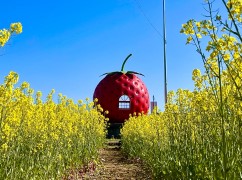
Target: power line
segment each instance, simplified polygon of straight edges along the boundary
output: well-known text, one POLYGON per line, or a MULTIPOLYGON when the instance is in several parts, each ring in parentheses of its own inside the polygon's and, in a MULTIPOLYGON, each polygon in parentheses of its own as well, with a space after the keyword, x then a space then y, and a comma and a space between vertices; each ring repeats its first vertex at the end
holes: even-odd
POLYGON ((151 21, 143 9, 140 2, 138 0, 134 0, 134 1, 142 14, 145 18, 149 24, 153 29, 160 37, 161 38, 163 39, 163 37, 161 33, 159 31, 151 21))
POLYGON ((163 49, 164 47, 163 51, 164 55, 163 59, 164 67, 164 93, 165 105, 167 102, 167 68, 166 51, 166 29, 165 25, 166 27, 165 16, 165 0, 162 1, 163 21, 163 36, 160 32, 154 25, 149 18, 142 8, 142 7, 139 1, 138 0, 134 0, 134 1, 142 14, 150 25, 160 37, 162 40, 163 38, 163 49))

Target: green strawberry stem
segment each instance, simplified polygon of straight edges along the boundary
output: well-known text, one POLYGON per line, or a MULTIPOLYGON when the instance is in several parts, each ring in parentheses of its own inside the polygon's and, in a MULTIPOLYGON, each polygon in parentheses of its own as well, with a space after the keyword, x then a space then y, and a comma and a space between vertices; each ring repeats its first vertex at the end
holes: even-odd
POLYGON ((124 68, 125 64, 130 57, 131 56, 133 55, 131 54, 129 54, 124 61, 121 68, 121 71, 118 71, 106 73, 102 74, 101 76, 105 75, 109 75, 117 73, 128 74, 136 74, 144 76, 143 74, 135 72, 136 71, 124 71, 124 68))
POLYGON ((130 57, 131 56, 133 55, 131 54, 129 54, 124 61, 121 68, 121 72, 124 72, 124 68, 125 64, 130 57))

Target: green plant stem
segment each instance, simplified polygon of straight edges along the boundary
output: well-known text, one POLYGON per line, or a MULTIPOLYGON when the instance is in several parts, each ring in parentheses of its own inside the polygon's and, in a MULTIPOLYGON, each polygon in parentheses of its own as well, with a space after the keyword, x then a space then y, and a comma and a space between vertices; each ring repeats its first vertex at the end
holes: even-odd
POLYGON ((131 54, 129 54, 124 61, 121 68, 121 72, 125 71, 124 70, 124 68, 125 64, 130 57, 131 56, 133 55, 131 54))
POLYGON ((218 77, 219 81, 220 97, 219 109, 220 113, 221 121, 221 129, 222 133, 221 131, 222 137, 222 150, 223 158, 222 156, 223 166, 223 178, 226 180, 227 178, 227 160, 226 145, 225 128, 225 123, 223 105, 224 107, 223 102, 223 98, 222 87, 221 70, 221 62, 218 56, 218 61, 219 75, 218 77))

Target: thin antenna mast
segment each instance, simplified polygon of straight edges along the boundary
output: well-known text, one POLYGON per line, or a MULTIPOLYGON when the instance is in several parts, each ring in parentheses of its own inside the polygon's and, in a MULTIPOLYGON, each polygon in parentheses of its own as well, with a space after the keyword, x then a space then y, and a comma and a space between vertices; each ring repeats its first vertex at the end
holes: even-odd
POLYGON ((167 102, 167 70, 166 55, 166 30, 165 15, 165 0, 163 0, 163 46, 164 50, 163 48, 164 54, 164 91, 165 101, 165 105, 167 102))

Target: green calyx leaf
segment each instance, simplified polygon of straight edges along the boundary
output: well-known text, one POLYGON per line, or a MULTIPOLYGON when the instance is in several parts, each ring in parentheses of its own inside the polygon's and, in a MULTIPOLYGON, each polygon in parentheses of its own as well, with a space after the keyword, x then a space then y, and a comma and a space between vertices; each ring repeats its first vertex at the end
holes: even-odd
POLYGON ((126 75, 127 74, 135 74, 145 76, 141 73, 136 72, 134 71, 127 71, 126 75))

